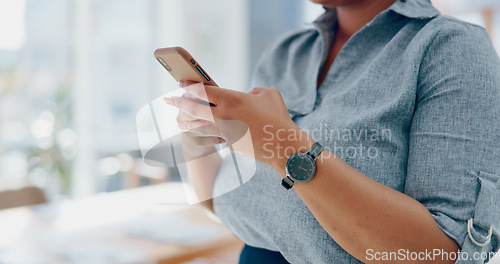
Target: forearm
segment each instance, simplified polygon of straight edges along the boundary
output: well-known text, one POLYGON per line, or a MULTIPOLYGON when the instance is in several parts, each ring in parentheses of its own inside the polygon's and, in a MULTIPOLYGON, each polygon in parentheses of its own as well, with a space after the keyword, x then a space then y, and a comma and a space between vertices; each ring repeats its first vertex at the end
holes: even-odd
MULTIPOLYGON (((366 263, 379 263, 383 261, 367 260, 367 250, 374 252, 397 252, 401 249, 418 253, 438 249, 447 252, 456 252, 460 249, 455 242, 443 233, 426 207, 412 198, 380 183, 375 181, 351 167, 333 154, 325 150, 317 159, 317 170, 313 179, 306 183, 298 183, 294 185, 294 189, 311 211, 322 226, 337 243, 353 256, 366 263)), ((303 140, 292 142, 281 142, 287 150, 310 148, 314 142, 310 137, 304 135, 303 140)), ((286 176, 285 168, 286 158, 275 158, 272 164, 274 168, 282 177, 286 176)), ((438 260, 434 263, 453 263, 453 260, 444 261, 438 260)), ((276 157, 284 157, 294 153, 284 153, 276 157)), ((415 261, 404 262, 398 259, 397 263, 415 263, 415 261)))
POLYGON ((222 159, 216 151, 212 153, 197 159, 190 160, 187 164, 188 177, 190 184, 197 196, 198 200, 204 205, 211 211, 213 212, 212 195, 213 186, 215 181, 216 176, 222 162, 222 159))

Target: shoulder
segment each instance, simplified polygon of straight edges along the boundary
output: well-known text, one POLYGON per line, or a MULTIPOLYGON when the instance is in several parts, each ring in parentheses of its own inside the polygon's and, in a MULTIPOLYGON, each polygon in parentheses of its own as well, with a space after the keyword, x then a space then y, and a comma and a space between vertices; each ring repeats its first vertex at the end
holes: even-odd
POLYGON ((483 75, 485 74, 494 75, 498 78, 500 73, 500 60, 487 31, 480 26, 469 23, 456 19, 440 15, 427 23, 421 30, 423 40, 424 38, 421 67, 422 71, 427 67, 433 67, 442 68, 444 72, 454 72, 461 71, 483 75))
POLYGON ((440 14, 436 17, 428 22, 425 26, 431 31, 445 33, 450 33, 454 32, 466 33, 473 35, 482 36, 487 36, 488 34, 486 30, 482 27, 478 25, 461 20, 451 17, 440 14))
POLYGON ((493 45, 488 33, 483 27, 453 18, 441 15, 428 22, 422 29, 422 32, 427 36, 428 42, 427 48, 430 53, 426 55, 433 55, 437 56, 441 55, 446 56, 462 54, 463 53, 470 54, 469 56, 461 57, 456 57, 457 60, 462 59, 472 59, 476 56, 475 60, 480 59, 485 59, 492 62, 498 61, 498 55, 493 45), (431 52, 438 52, 438 54, 434 54, 431 52))
POLYGON ((452 91, 462 102, 476 100, 485 109, 490 108, 495 110, 494 102, 500 98, 500 60, 487 31, 480 26, 440 15, 427 23, 422 32, 427 39, 423 44, 422 57, 418 74, 418 92, 419 101, 452 91))

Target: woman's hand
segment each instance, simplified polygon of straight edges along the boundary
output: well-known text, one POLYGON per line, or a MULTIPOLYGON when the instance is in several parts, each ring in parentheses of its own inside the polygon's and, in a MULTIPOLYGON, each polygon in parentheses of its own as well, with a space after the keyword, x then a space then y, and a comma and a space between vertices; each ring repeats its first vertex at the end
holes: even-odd
MULTIPOLYGON (((211 103, 210 105, 203 105, 195 102, 191 99, 184 97, 177 97, 167 98, 166 102, 178 108, 191 118, 178 118, 178 124, 180 128, 200 136, 219 137, 223 139, 232 147, 234 151, 242 153, 259 161, 264 162, 274 167, 278 164, 274 161, 283 160, 289 153, 281 147, 280 140, 286 139, 289 147, 289 135, 293 136, 296 141, 303 141, 303 139, 310 139, 304 132, 297 127, 290 117, 281 95, 278 90, 270 88, 254 88, 251 92, 247 93, 205 85, 201 83, 186 82, 181 84, 187 93, 200 100, 211 103)), ((313 143, 311 139, 311 144, 306 144, 308 148, 301 151, 305 152, 313 143)))
MULTIPOLYGON (((223 139, 217 136, 209 136, 198 133, 191 132, 186 130, 182 135, 183 148, 183 152, 186 160, 194 160, 208 155, 216 152, 214 146, 221 143, 225 143, 223 139)), ((176 120, 179 126, 187 122, 196 122, 201 126, 209 126, 213 125, 213 121, 200 120, 197 118, 189 115, 180 109, 176 120)), ((183 96, 184 100, 185 99, 201 105, 207 105, 207 103, 193 96, 186 92, 183 96)), ((166 103, 168 100, 166 97, 165 99, 166 103)))

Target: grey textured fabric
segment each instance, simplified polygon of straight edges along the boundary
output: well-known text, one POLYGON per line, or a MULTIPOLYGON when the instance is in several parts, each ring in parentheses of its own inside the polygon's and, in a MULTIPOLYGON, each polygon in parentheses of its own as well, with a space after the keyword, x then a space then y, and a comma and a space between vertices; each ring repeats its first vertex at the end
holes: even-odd
MULTIPOLYGON (((353 167, 373 179, 414 198, 427 207, 442 230, 462 247, 462 257, 470 257, 456 263, 483 263, 485 260, 473 260, 478 252, 490 252, 499 250, 500 206, 500 66, 500 61, 484 28, 443 16, 426 0, 398 1, 377 16, 350 39, 338 55, 321 87, 317 88, 317 78, 326 58, 336 27, 336 9, 327 10, 315 23, 313 27, 286 36, 264 54, 255 72, 251 87, 274 87, 280 90, 294 122, 327 148, 353 167), (468 235, 467 221, 473 217, 474 223, 471 235, 479 242, 484 242, 489 228, 493 225, 493 235, 490 243, 483 247, 473 244, 468 235)), ((290 263, 360 263, 337 244, 325 231, 293 190, 287 191, 280 185, 281 177, 267 165, 258 162, 256 175, 241 187, 214 199, 215 212, 233 233, 250 245, 281 252, 290 263)), ((224 188, 224 174, 231 168, 222 165, 214 189, 224 188)))

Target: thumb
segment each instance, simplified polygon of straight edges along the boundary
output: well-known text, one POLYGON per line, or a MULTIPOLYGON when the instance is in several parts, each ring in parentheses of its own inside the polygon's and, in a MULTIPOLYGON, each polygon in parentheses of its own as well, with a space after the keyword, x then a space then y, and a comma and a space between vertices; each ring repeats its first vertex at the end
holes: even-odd
POLYGON ((270 88, 256 87, 252 89, 249 93, 250 94, 258 95, 262 94, 270 88))

